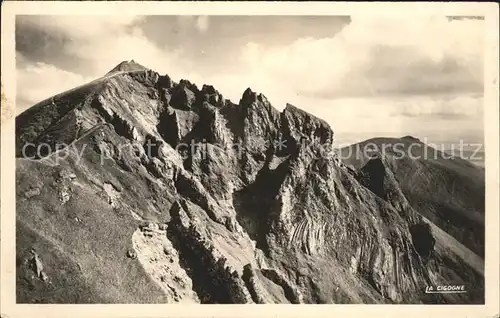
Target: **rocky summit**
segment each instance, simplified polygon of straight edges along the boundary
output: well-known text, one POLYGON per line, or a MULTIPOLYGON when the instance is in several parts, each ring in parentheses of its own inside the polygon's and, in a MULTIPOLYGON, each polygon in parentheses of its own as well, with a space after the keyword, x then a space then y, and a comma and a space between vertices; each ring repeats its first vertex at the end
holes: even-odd
POLYGON ((187 80, 175 81, 133 61, 121 63, 101 78, 36 104, 16 117, 16 224, 17 303, 360 303, 484 303, 484 170, 465 161, 440 159, 432 162, 407 158, 401 160, 379 155, 360 160, 340 158, 334 144, 334 133, 328 123, 293 105, 287 105, 281 113, 271 105, 265 96, 247 89, 237 103, 228 100, 212 86, 204 85, 200 88, 187 80), (465 293, 428 293, 428 287, 465 285, 465 293))

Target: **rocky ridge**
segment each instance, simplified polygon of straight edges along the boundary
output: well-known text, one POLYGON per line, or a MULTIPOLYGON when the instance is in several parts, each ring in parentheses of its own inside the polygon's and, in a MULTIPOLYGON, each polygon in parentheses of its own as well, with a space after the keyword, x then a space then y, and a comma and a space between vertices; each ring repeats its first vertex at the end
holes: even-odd
POLYGON ((50 278, 62 276, 66 262, 81 269, 66 273, 67 279, 51 279, 54 288, 30 278, 26 269, 18 274, 18 302, 67 302, 174 302, 229 303, 463 303, 484 301, 484 279, 480 260, 459 242, 435 235, 428 221, 409 204, 392 171, 383 159, 373 159, 359 170, 349 169, 337 158, 333 149, 334 133, 326 122, 292 105, 278 112, 263 95, 246 89, 237 105, 226 99, 213 86, 205 85, 200 88, 185 79, 176 84, 169 76, 124 62, 100 79, 37 104, 16 118, 17 186, 18 258, 23 259, 26 249, 36 245, 42 259, 54 259, 45 270, 50 278), (477 287, 466 294, 425 295, 425 287, 446 282, 477 287), (69 290, 79 285, 88 297, 54 294, 54 289, 69 290), (43 151, 35 151, 42 144, 52 146, 43 151), (106 282, 111 287, 106 292, 99 288, 106 282), (149 282, 136 290, 137 281, 149 282))

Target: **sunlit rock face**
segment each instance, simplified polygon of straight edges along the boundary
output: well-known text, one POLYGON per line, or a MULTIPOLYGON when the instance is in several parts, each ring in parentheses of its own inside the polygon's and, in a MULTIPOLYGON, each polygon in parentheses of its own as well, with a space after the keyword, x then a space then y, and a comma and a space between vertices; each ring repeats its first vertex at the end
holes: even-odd
MULTIPOLYGON (((16 118, 17 190, 17 293, 19 302, 74 303, 118 302, 147 303, 176 302, 234 303, 484 303, 483 260, 462 244, 470 242, 433 223, 424 205, 414 203, 406 181, 402 182, 397 163, 385 157, 373 157, 351 170, 340 160, 334 150, 334 133, 328 123, 290 104, 279 113, 262 94, 246 89, 237 105, 226 99, 211 85, 199 87, 185 79, 177 83, 132 61, 121 63, 102 78, 34 105, 16 118), (470 285, 470 293, 425 294, 425 287, 443 284, 470 285), (48 279, 40 279, 30 265, 33 248, 48 279), (45 151, 38 152, 37 147, 44 144, 45 151)), ((410 161, 405 163, 426 172, 427 167, 410 161)), ((470 166, 463 166, 460 173, 469 173, 470 166)), ((432 174, 442 173, 433 166, 432 174)), ((443 203, 451 199, 443 195, 443 203)))

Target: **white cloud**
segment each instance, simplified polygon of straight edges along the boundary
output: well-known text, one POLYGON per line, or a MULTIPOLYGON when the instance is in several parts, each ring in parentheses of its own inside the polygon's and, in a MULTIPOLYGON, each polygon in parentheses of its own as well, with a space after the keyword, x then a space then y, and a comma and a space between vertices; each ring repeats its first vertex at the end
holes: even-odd
POLYGON ((321 39, 303 38, 286 47, 270 48, 262 47, 257 43, 250 43, 242 49, 242 61, 254 72, 264 74, 278 82, 286 79, 291 89, 297 93, 329 98, 344 96, 363 96, 403 94, 426 94, 438 92, 471 90, 478 91, 482 86, 482 21, 473 20, 469 21, 448 20, 444 18, 410 18, 398 19, 385 17, 371 18, 365 16, 361 18, 353 17, 352 22, 334 37, 321 39))
MULTIPOLYGON (((56 69, 51 65, 33 64, 20 69, 18 82, 27 101, 37 101, 86 81, 103 75, 122 60, 134 60, 163 74, 167 73, 175 80, 186 78, 198 84, 212 84, 227 98, 237 102, 247 87, 265 94, 277 109, 281 109, 289 102, 329 121, 335 129, 343 131, 412 131, 442 124, 446 117, 455 119, 461 125, 471 129, 481 126, 482 102, 482 42, 483 22, 476 20, 449 20, 437 17, 396 19, 391 17, 353 17, 351 23, 332 38, 300 38, 288 45, 271 47, 256 43, 228 48, 227 54, 239 56, 238 65, 227 65, 227 56, 216 56, 210 61, 221 66, 219 72, 204 73, 198 66, 199 61, 188 59, 182 50, 169 47, 159 47, 146 36, 140 28, 141 17, 88 17, 87 18, 61 17, 42 18, 37 23, 46 30, 65 33, 70 40, 64 47, 65 53, 75 56, 91 65, 85 77, 56 69)), ((182 16, 177 21, 181 28, 195 28, 202 32, 209 28, 209 18, 182 16)))
POLYGON ((18 52, 18 76, 17 80, 18 94, 18 112, 46 98, 90 81, 102 76, 123 60, 134 60, 161 73, 167 71, 174 76, 181 76, 188 61, 183 62, 179 51, 160 48, 150 41, 136 25, 142 18, 131 16, 91 16, 61 16, 55 17, 42 16, 35 19, 26 19, 23 23, 35 24, 44 31, 62 33, 69 39, 62 48, 64 52, 54 52, 54 54, 64 54, 72 56, 77 64, 80 60, 89 65, 85 75, 81 75, 66 71, 49 64, 28 61, 18 52))
POLYGON ((201 32, 205 32, 208 30, 209 24, 209 17, 207 16, 198 16, 196 19, 196 25, 197 29, 201 32))
POLYGON ((18 114, 28 107, 49 97, 83 84, 94 79, 87 78, 77 74, 62 70, 52 65, 41 63, 31 63, 27 62, 22 68, 18 69, 17 74, 17 98, 18 104, 16 108, 18 114))
POLYGON ((482 68, 482 21, 449 21, 443 18, 395 19, 356 18, 335 37, 322 39, 302 38, 288 46, 269 48, 256 43, 249 43, 241 49, 241 65, 238 75, 206 77, 223 92, 234 92, 235 96, 248 86, 265 94, 277 108, 282 109, 289 102, 327 120, 338 133, 355 132, 367 135, 380 133, 398 136, 412 132, 426 136, 432 131, 447 131, 451 136, 462 130, 473 131, 483 131, 482 68))
POLYGON ((33 18, 29 16, 23 16, 19 17, 22 23, 33 25, 45 30, 64 34, 68 36, 72 41, 87 40, 91 39, 96 36, 103 37, 122 33, 126 27, 138 23, 145 18, 141 16, 123 15, 97 15, 93 16, 81 15, 61 15, 55 16, 47 15, 37 16, 33 18))
POLYGON ((132 59, 143 65, 159 71, 165 70, 169 70, 176 66, 181 57, 174 51, 168 51, 167 48, 163 49, 159 48, 149 41, 142 33, 141 29, 135 28, 127 32, 121 32, 114 37, 102 36, 97 36, 89 41, 72 42, 66 46, 66 52, 83 60, 87 59, 91 59, 95 74, 104 74, 121 61, 132 59))
POLYGON ((75 22, 71 23, 73 18, 69 18, 65 16, 54 20, 43 20, 44 27, 53 28, 57 31, 65 33, 71 39, 64 47, 65 53, 78 58, 89 61, 92 66, 92 70, 96 77, 104 74, 121 61, 133 59, 146 66, 159 71, 169 70, 178 66, 182 56, 178 55, 178 51, 158 47, 146 37, 137 25, 143 18, 135 16, 104 16, 82 17, 77 18, 75 22), (80 29, 85 30, 80 33, 80 29))

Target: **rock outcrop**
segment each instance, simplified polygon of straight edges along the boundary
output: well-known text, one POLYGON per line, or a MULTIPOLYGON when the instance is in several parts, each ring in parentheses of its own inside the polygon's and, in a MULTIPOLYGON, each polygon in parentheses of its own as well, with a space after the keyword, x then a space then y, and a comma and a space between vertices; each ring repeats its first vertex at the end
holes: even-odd
POLYGON ((18 276, 18 302, 30 302, 38 296, 44 302, 181 302, 226 303, 415 303, 423 302, 480 303, 484 301, 484 279, 480 260, 459 242, 450 240, 441 231, 438 236, 416 207, 409 203, 391 166, 380 158, 372 160, 356 171, 344 165, 333 150, 334 134, 328 123, 292 105, 278 112, 263 95, 246 89, 237 105, 226 99, 212 86, 205 85, 200 89, 186 79, 176 83, 169 77, 130 62, 120 64, 103 78, 35 105, 16 118, 17 166, 17 218, 20 230, 29 232, 33 239, 18 239, 18 257, 22 258, 28 245, 37 237, 43 237, 43 258, 51 258, 51 278, 63 272, 65 264, 82 264, 79 271, 70 271, 65 279, 51 280, 58 289, 66 290, 78 285, 90 296, 81 298, 54 296, 44 285, 25 290, 28 278, 20 269, 18 276), (453 283, 480 287, 466 294, 437 295, 430 300, 424 292, 427 285, 453 283), (49 145, 43 154, 36 151, 42 145, 49 145), (34 184, 47 184, 42 189, 34 184))

